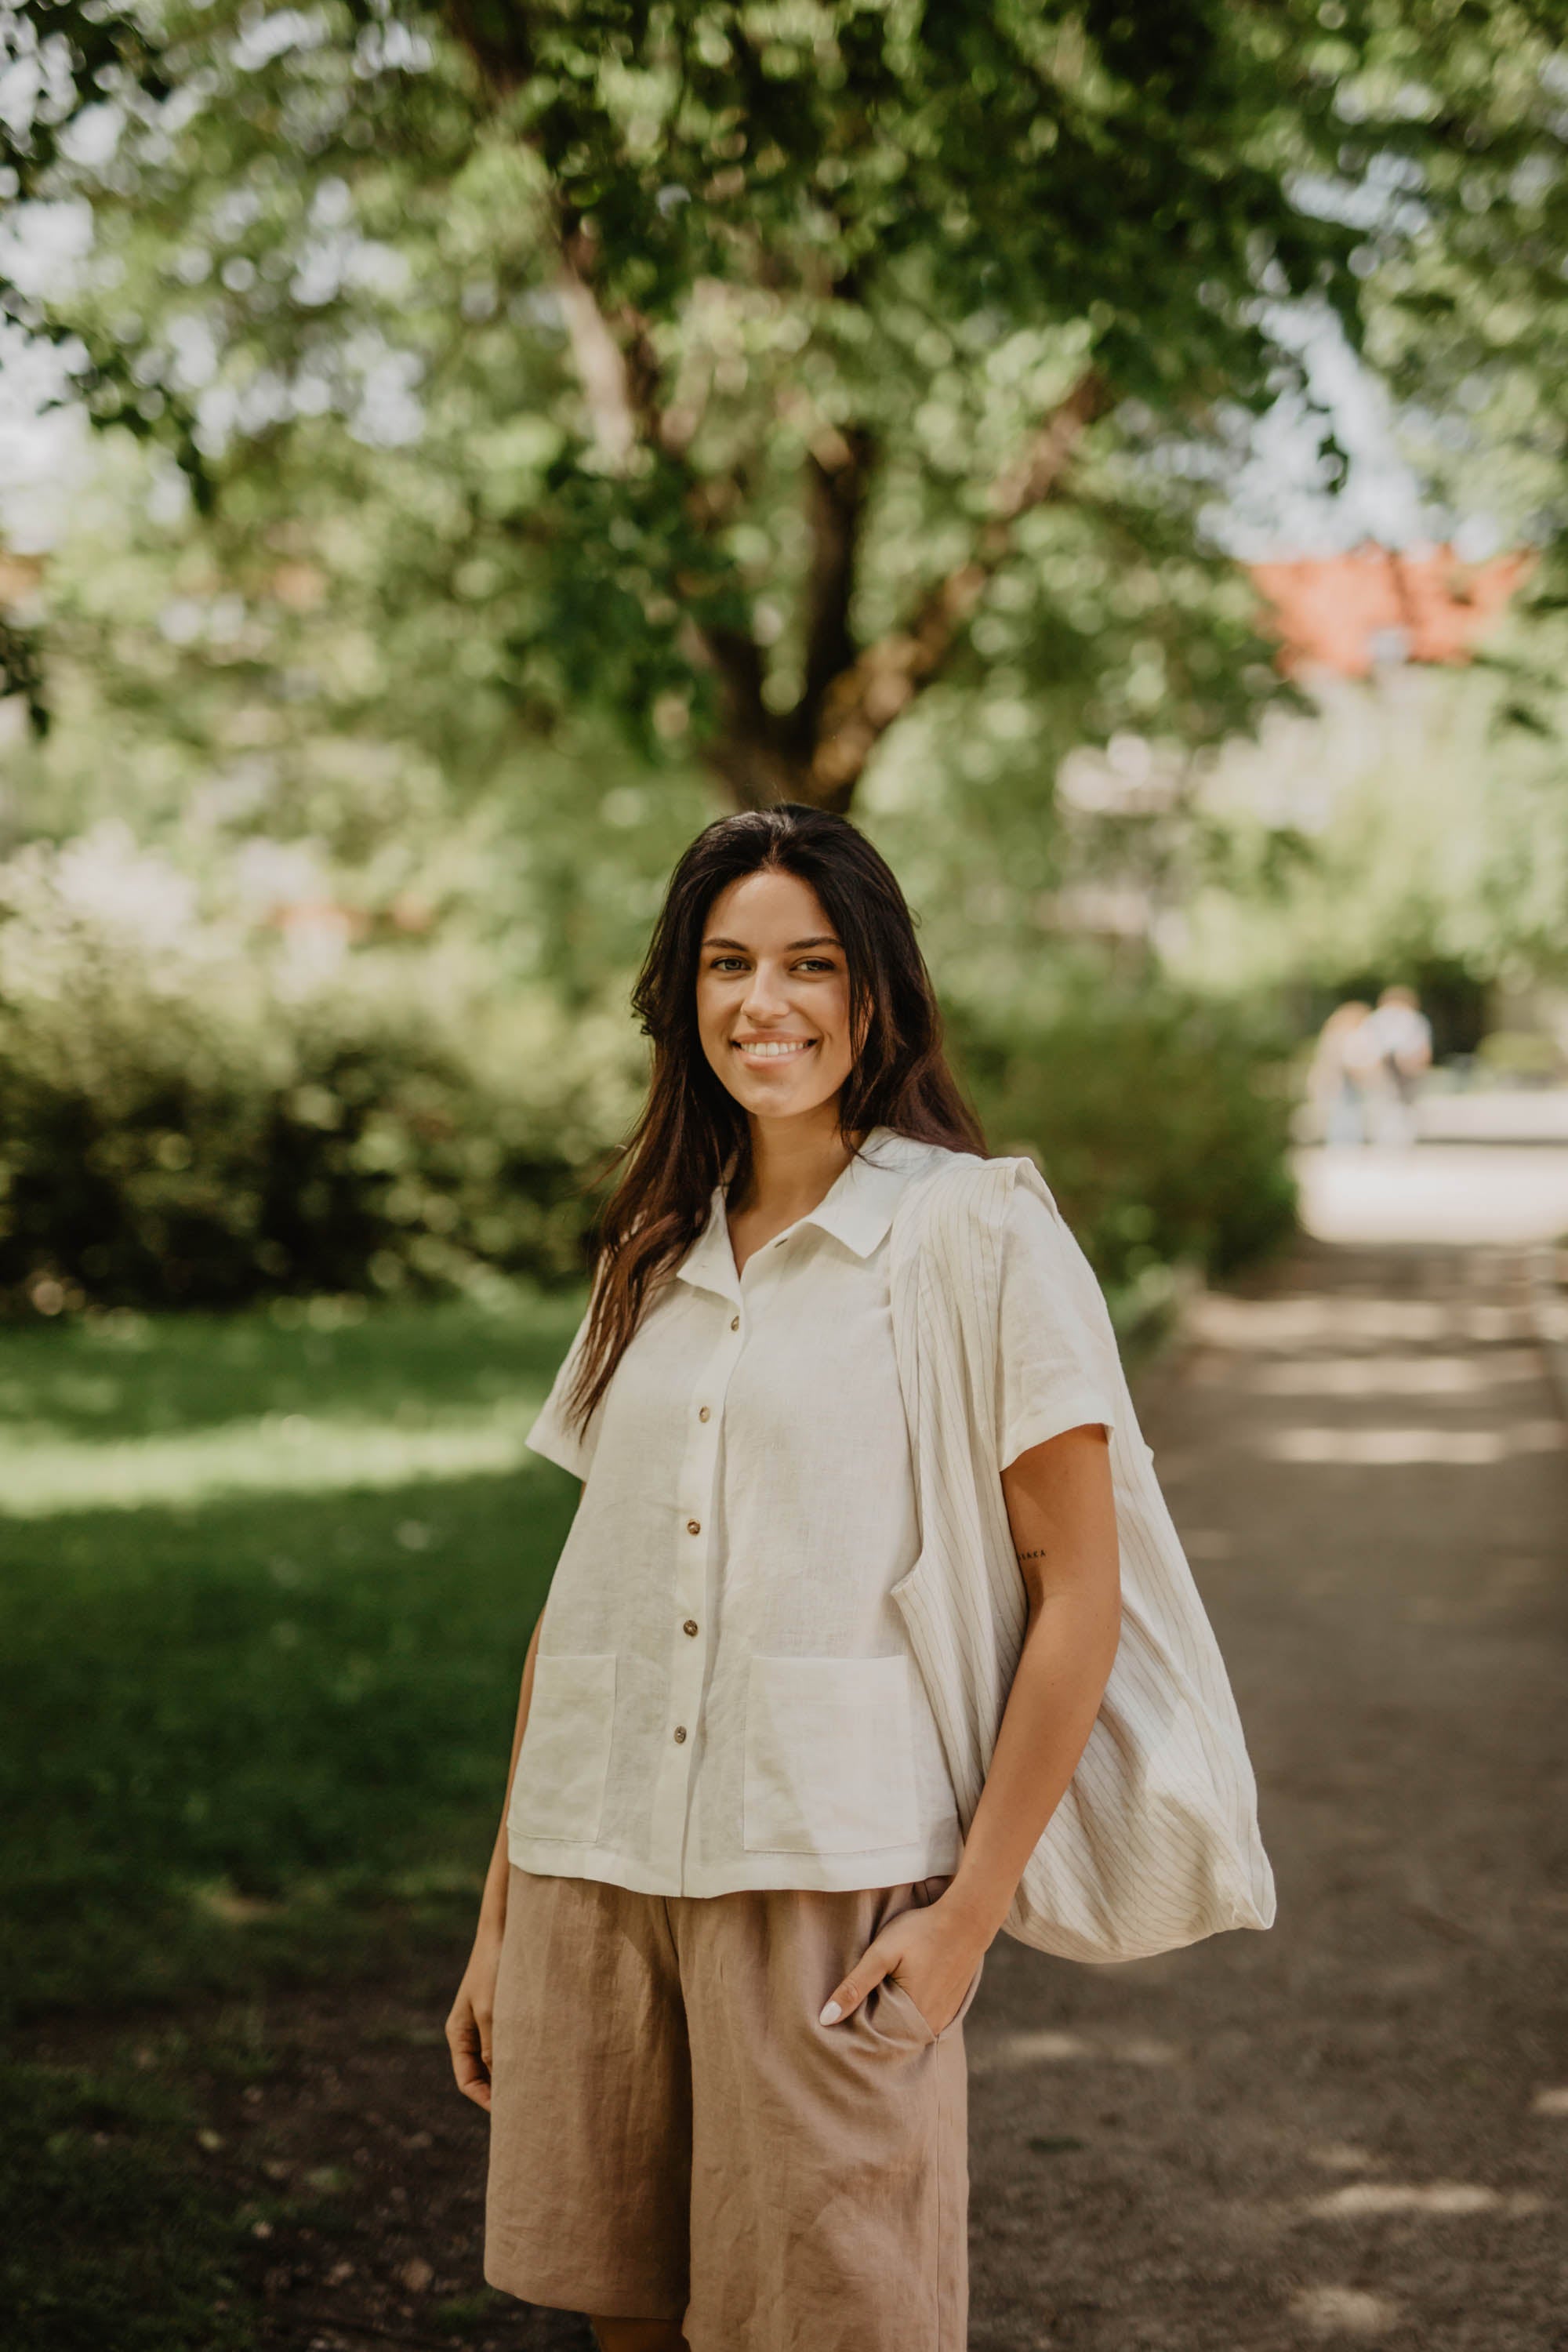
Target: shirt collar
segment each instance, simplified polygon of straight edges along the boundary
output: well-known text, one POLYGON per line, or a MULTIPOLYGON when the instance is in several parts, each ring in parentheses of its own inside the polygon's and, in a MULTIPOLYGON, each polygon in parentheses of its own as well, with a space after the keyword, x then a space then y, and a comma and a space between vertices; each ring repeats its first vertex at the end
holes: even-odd
MULTIPOLYGON (((899 1197, 926 1148, 882 1126, 868 1133, 860 1155, 850 1160, 820 1202, 795 1223, 821 1227, 862 1259, 870 1255, 888 1232, 899 1197)), ((739 1283, 727 1226, 723 1185, 714 1187, 706 1224, 674 1272, 682 1279, 731 1298, 739 1298, 739 1283)))
POLYGON ((739 1299, 739 1279, 728 1233, 724 1206, 724 1192, 721 1184, 714 1188, 705 1225, 674 1270, 677 1276, 693 1286, 732 1299, 739 1299))

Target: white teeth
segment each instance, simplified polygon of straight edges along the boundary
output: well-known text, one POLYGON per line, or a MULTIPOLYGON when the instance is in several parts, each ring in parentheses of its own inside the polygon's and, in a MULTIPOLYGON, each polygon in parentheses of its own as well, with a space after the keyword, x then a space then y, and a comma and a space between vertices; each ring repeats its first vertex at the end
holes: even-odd
POLYGON ((737 1050, 751 1055, 775 1057, 796 1054, 807 1050, 815 1041, 803 1040, 797 1041, 732 1041, 737 1050))

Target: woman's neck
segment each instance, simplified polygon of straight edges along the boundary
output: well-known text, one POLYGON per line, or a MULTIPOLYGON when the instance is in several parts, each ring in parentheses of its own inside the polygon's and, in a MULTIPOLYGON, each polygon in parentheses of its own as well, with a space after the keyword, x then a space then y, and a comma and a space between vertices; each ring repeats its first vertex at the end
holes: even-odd
POLYGON ((776 1120, 751 1118, 751 1173, 744 1198, 731 1207, 757 1222, 780 1229, 816 1208, 847 1164, 852 1151, 838 1130, 834 1105, 827 1103, 819 1113, 776 1120))

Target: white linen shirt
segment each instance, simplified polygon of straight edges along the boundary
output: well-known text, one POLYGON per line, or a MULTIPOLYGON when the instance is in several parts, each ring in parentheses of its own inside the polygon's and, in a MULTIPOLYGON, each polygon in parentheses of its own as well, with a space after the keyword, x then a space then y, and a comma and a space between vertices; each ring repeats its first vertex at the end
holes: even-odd
MULTIPOLYGON (((543 1613, 530 1710, 508 1818, 510 1860, 531 1872, 600 1879, 662 1895, 708 1895, 746 1887, 854 1888, 893 1885, 956 1869, 962 1840, 943 1748, 894 1593, 921 1552, 917 1487, 891 1329, 888 1233, 905 1185, 956 1156, 878 1128, 816 1207, 736 1267, 720 1186, 702 1233, 650 1304, 584 1433, 567 1424, 561 1406, 585 1331, 585 1317, 526 1443, 585 1482, 543 1613)), ((1005 1235, 997 1395, 1006 1462, 1067 1427, 1116 1417, 1089 1334, 1063 1306, 1050 1213, 1020 1192, 1005 1235)))

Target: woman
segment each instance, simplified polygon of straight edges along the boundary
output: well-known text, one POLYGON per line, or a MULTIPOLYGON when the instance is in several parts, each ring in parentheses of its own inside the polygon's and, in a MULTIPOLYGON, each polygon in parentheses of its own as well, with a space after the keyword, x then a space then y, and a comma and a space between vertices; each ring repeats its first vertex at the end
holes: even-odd
MULTIPOLYGON (((651 1089, 605 1216, 592 1304, 527 1442, 585 1484, 524 1669, 509 1788, 471 1957, 447 2027, 458 2086, 492 2116, 485 2275, 526 2301, 586 2312, 605 2352, 957 2352, 967 2339, 964 2018, 998 1927, 1020 1920, 1020 1882, 1081 1760, 1119 1649, 1119 1537, 1107 1437, 1129 1408, 1098 1290, 1037 1177, 996 1193, 995 1330, 975 1412, 995 1418, 980 1475, 1016 1561, 1017 1633, 973 1772, 944 1675, 969 1637, 938 1640, 914 1570, 937 1557, 929 1462, 916 1464, 910 1347, 896 1254, 920 1201, 953 1171, 996 1169, 942 1057, 937 1012, 907 907, 884 861, 846 821, 789 805, 711 824, 678 866, 633 1002, 654 1045, 651 1089)), ((931 1282, 972 1307, 961 1249, 930 1259, 931 1282)))

